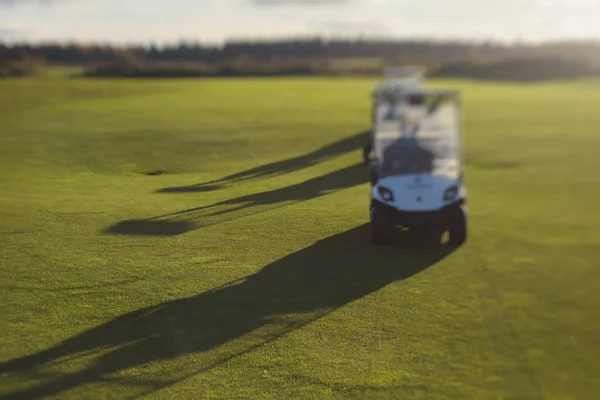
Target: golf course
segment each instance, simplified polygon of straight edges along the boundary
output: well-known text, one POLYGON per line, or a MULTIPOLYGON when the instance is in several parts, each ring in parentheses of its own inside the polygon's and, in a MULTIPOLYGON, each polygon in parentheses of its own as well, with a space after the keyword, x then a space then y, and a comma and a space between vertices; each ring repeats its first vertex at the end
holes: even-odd
POLYGON ((327 77, 163 79, 109 79, 71 78, 55 75, 0 80, 0 398, 5 399, 505 399, 597 399, 600 392, 600 112, 600 80, 519 83, 460 80, 430 80, 428 86, 462 91, 465 164, 464 177, 468 195, 468 238, 464 246, 371 246, 369 219, 369 174, 362 162, 362 149, 370 125, 370 91, 378 78, 327 77))

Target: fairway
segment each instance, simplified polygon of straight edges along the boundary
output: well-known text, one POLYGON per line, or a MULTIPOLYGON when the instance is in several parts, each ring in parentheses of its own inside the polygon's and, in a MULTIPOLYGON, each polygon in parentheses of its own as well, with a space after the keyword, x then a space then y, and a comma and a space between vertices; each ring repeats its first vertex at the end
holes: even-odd
POLYGON ((433 80, 432 86, 462 90, 467 166, 465 173, 470 213, 468 242, 457 250, 370 246, 368 218, 369 182, 360 155, 370 120, 369 92, 375 80, 360 78, 109 80, 70 79, 55 76, 0 81, 0 277, 2 314, 0 326, 0 398, 138 398, 173 399, 236 398, 545 399, 596 399, 600 390, 600 157, 600 83, 591 81, 521 84, 433 80))

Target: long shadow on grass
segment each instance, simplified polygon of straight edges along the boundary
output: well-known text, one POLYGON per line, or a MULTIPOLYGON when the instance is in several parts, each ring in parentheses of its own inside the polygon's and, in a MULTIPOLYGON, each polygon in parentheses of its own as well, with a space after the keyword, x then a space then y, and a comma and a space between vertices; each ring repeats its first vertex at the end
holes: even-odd
MULTIPOLYGON (((256 350, 293 331, 349 303, 362 298, 398 280, 406 279, 433 265, 452 252, 452 248, 415 249, 369 246, 367 225, 363 225, 320 241, 307 248, 287 256, 236 282, 193 296, 134 311, 68 339, 47 350, 0 364, 0 377, 7 382, 35 377, 41 383, 10 395, 6 399, 55 396, 68 390, 95 383, 116 382, 126 386, 129 392, 139 395, 167 387, 189 377, 198 375, 248 352, 256 350), (82 355, 87 355, 93 360, 82 369, 69 364, 82 355), (62 364, 64 371, 74 369, 79 372, 50 374, 48 367, 62 364)), ((354 327, 330 322, 331 335, 336 329, 347 330, 354 327)), ((400 323, 397 334, 403 335, 400 323)))
POLYGON ((144 219, 122 221, 106 229, 105 233, 132 235, 172 236, 182 234, 201 227, 235 219, 245 216, 274 209, 283 206, 316 198, 338 190, 346 189, 368 182, 368 173, 363 165, 356 164, 297 184, 273 190, 247 195, 206 206, 198 207, 144 219))
POLYGON ((325 146, 307 154, 280 161, 267 164, 227 176, 213 181, 185 186, 175 187, 169 187, 158 190, 159 193, 178 193, 201 192, 216 190, 243 181, 253 179, 261 179, 268 178, 293 172, 327 160, 343 154, 358 150, 361 148, 368 136, 368 131, 358 133, 349 137, 325 146))

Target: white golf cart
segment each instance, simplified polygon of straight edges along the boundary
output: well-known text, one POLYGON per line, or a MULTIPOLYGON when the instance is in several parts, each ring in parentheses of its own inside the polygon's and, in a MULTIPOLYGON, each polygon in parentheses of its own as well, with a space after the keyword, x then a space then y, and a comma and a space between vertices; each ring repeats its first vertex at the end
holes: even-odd
POLYGON ((373 89, 373 107, 372 148, 375 158, 369 162, 375 177, 372 183, 370 210, 373 244, 389 244, 394 228, 425 234, 440 244, 443 233, 448 232, 448 244, 461 246, 467 239, 467 225, 466 191, 463 185, 462 167, 463 167, 460 93, 456 91, 427 90, 422 87, 420 71, 404 71, 373 89))

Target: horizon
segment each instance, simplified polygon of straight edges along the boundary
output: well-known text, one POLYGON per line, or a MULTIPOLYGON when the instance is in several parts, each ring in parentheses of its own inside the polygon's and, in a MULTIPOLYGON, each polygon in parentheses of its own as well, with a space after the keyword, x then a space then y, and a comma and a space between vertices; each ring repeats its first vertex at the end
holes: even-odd
POLYGON ((106 47, 118 49, 134 48, 147 49, 155 48, 159 49, 174 48, 182 46, 198 47, 208 49, 222 49, 228 45, 239 44, 275 44, 291 42, 299 42, 320 41, 324 43, 336 42, 353 43, 381 43, 402 44, 415 43, 445 45, 477 46, 486 45, 495 47, 516 48, 521 46, 526 47, 538 47, 562 45, 600 45, 600 38, 582 39, 559 38, 536 41, 530 41, 517 39, 510 41, 479 39, 441 39, 433 37, 330 37, 308 36, 275 36, 271 37, 251 37, 237 38, 233 37, 217 43, 213 42, 203 42, 199 40, 181 40, 161 43, 151 42, 118 42, 96 41, 58 40, 26 41, 6 41, 0 38, 0 45, 8 48, 56 46, 63 47, 71 46, 94 47, 106 47))
POLYGON ((505 45, 520 44, 539 44, 569 41, 600 41, 600 27, 595 16, 600 15, 600 0, 507 0, 501 3, 483 5, 475 0, 457 0, 451 6, 435 0, 277 0, 205 0, 200 2, 181 0, 175 5, 157 0, 91 0, 84 2, 80 0, 0 0, 0 42, 8 44, 42 44, 53 43, 122 46, 169 46, 183 42, 205 46, 219 46, 233 42, 259 42, 312 39, 333 40, 360 40, 460 42, 476 43, 487 42, 505 45))

